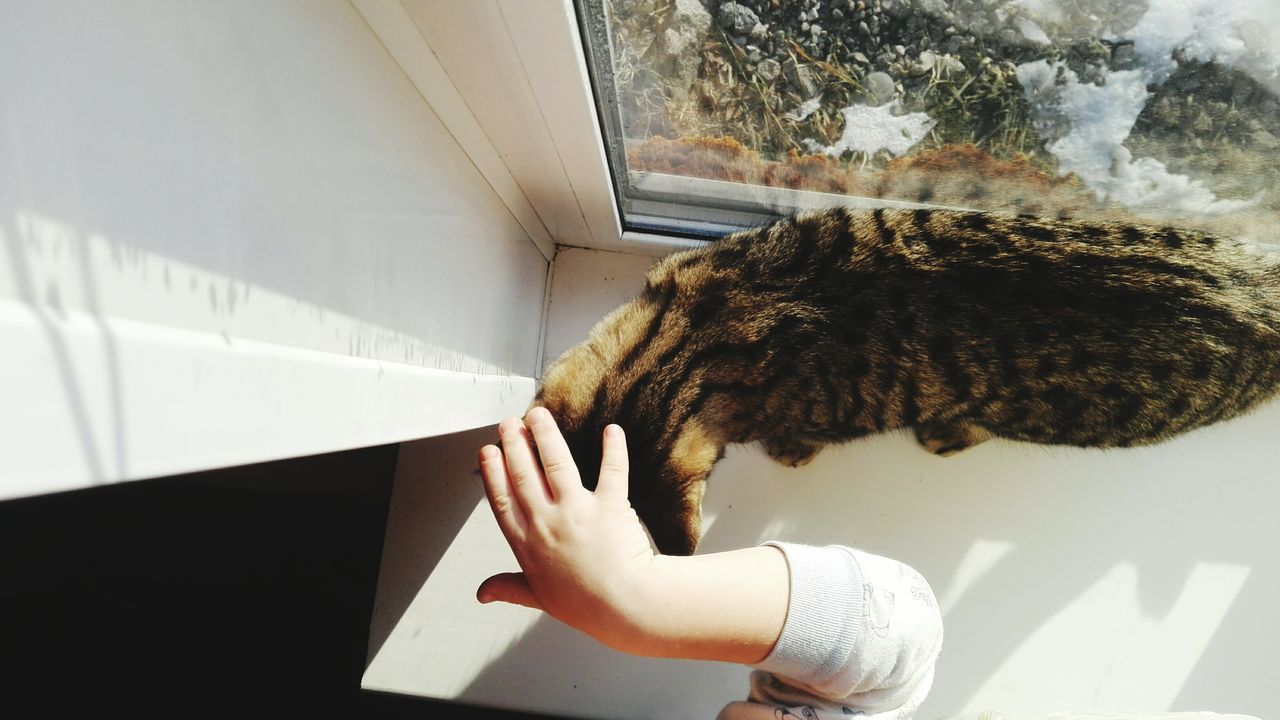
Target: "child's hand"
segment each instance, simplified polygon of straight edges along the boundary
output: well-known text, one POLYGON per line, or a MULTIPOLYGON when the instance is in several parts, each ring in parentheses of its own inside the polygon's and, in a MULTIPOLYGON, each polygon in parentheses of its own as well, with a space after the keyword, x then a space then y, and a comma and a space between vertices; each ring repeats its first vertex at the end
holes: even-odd
POLYGON ((512 417, 499 425, 502 449, 489 445, 480 450, 480 467, 491 508, 523 572, 496 575, 486 580, 476 593, 481 602, 502 601, 539 609, 617 649, 635 652, 636 619, 643 610, 639 606, 655 557, 648 535, 628 501, 628 458, 623 430, 614 424, 604 431, 602 464, 596 491, 584 489, 569 450, 548 410, 534 407, 523 422, 512 417))
POLYGON ((656 554, 645 530, 628 501, 628 459, 622 429, 611 424, 604 432, 601 474, 595 492, 585 490, 567 446, 548 410, 534 407, 523 422, 511 417, 499 426, 502 449, 488 445, 480 450, 480 467, 491 508, 523 572, 496 575, 483 582, 476 593, 481 602, 504 601, 538 609, 616 649, 636 654, 753 663, 765 657, 783 628, 788 602, 788 567, 780 551, 768 546, 690 557, 669 557, 656 554))

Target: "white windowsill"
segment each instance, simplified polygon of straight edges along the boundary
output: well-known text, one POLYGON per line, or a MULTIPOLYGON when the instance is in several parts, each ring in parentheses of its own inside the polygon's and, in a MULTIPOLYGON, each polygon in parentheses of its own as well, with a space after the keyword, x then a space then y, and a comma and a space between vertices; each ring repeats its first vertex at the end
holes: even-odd
POLYGON ((639 225, 670 225, 674 223, 691 232, 716 236, 744 228, 764 224, 779 217, 801 211, 841 206, 858 209, 890 208, 911 209, 923 208, 969 210, 964 208, 878 198, 872 198, 706 179, 651 172, 633 171, 628 174, 637 195, 645 199, 632 201, 631 221, 639 225), (674 208, 688 208, 692 197, 699 202, 697 220, 671 220, 674 208))
POLYGON ((0 336, 6 337, 5 364, 24 371, 3 373, 2 393, 13 412, 0 413, 0 437, 5 439, 6 471, 0 479, 0 499, 76 489, 118 482, 408 440, 484 426, 526 409, 535 389, 532 377, 463 373, 360 358, 72 312, 54 316, 21 303, 0 301, 0 336))

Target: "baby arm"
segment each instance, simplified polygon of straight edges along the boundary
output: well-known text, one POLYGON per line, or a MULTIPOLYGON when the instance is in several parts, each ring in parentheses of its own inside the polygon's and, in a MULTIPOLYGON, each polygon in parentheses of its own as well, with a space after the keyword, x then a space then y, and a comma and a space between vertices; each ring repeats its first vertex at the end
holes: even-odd
POLYGON ((713 554, 681 557, 657 555, 627 498, 628 464, 623 430, 611 425, 604 431, 602 467, 595 492, 586 490, 556 424, 547 410, 535 407, 523 421, 512 418, 499 425, 502 448, 487 446, 480 451, 481 472, 490 506, 523 572, 490 576, 477 591, 481 602, 505 601, 539 609, 618 650, 640 655, 726 661, 756 665, 749 703, 731 703, 720 716, 729 719, 771 716, 772 708, 809 709, 816 718, 859 712, 871 717, 909 718, 928 692, 942 639, 941 619, 930 587, 916 571, 894 560, 839 546, 819 547, 777 544, 713 554))

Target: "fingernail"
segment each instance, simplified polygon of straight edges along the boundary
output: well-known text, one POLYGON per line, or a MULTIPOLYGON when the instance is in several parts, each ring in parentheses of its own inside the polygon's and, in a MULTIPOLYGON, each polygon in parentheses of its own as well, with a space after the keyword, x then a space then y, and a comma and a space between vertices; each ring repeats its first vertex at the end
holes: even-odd
POLYGON ((605 427, 605 432, 607 436, 618 438, 624 433, 621 427, 615 424, 611 424, 605 427))

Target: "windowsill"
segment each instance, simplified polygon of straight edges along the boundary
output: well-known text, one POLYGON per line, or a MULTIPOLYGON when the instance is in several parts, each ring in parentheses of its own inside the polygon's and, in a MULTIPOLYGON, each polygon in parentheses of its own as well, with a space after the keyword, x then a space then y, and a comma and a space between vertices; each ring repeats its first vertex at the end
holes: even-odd
POLYGON ((741 229, 765 224, 781 216, 800 211, 841 206, 860 209, 889 208, 915 209, 920 208, 967 209, 948 206, 782 188, 633 170, 629 174, 633 197, 627 219, 629 225, 642 230, 647 235, 673 231, 712 238, 741 229), (690 198, 698 198, 697 208, 690 205, 690 198), (685 218, 696 214, 697 219, 685 218))
POLYGON ((20 381, 6 384, 8 412, 0 413, 0 437, 10 438, 0 500, 174 474, 389 443, 482 427, 523 411, 533 396, 535 381, 530 377, 465 373, 362 358, 72 312, 53 318, 24 304, 0 301, 0 335, 6 338, 6 360, 24 371, 20 381))

